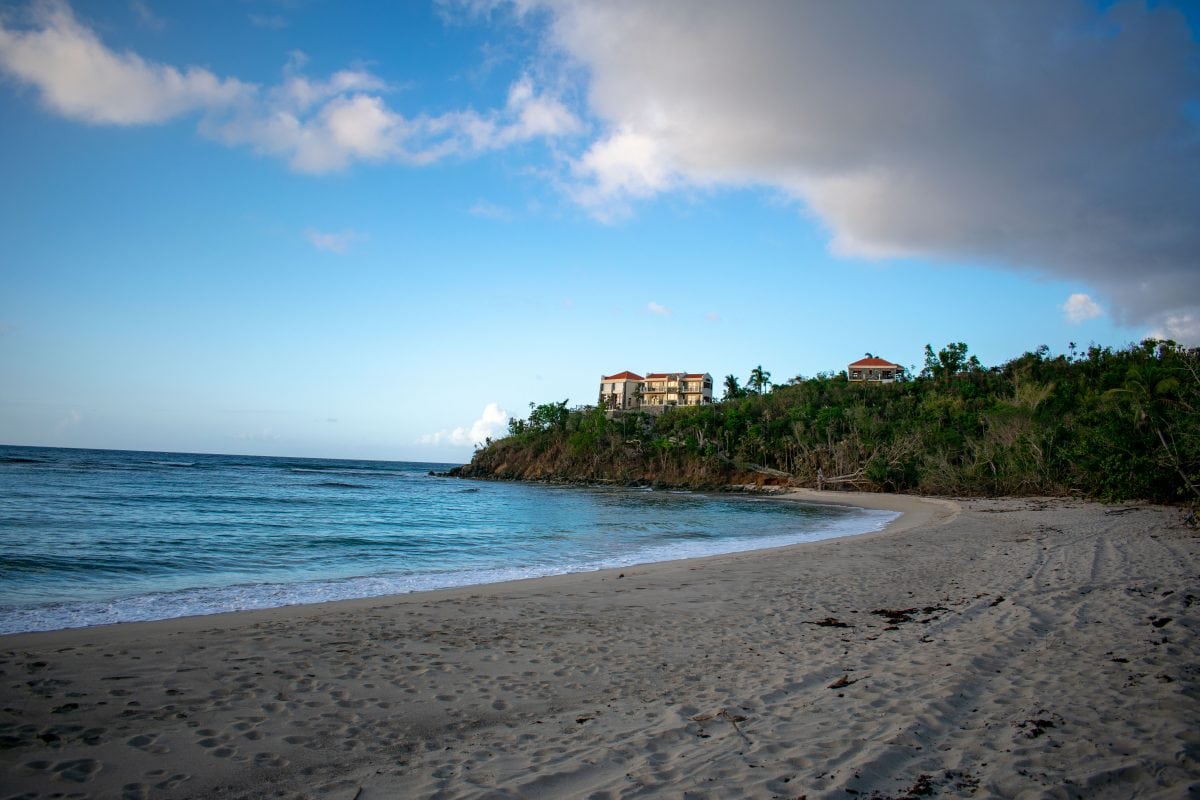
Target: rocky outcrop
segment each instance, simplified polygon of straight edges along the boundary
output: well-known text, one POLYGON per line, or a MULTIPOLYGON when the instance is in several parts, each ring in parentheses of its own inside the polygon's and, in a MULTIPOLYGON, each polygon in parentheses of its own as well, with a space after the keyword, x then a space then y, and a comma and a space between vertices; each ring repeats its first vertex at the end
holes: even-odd
POLYGON ((576 453, 564 442, 540 442, 538 446, 516 440, 502 440, 476 452, 470 463, 450 470, 449 475, 456 477, 495 480, 516 480, 560 483, 603 484, 635 486, 644 485, 691 489, 720 490, 735 486, 777 486, 788 485, 787 473, 735 463, 719 457, 682 452, 645 454, 629 447, 602 452, 576 453))

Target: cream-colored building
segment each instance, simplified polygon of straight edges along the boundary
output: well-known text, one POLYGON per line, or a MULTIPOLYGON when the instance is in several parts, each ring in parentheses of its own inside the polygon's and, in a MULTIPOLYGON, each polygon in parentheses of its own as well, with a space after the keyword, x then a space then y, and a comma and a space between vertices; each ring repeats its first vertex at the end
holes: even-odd
POLYGON ((611 410, 633 410, 657 411, 676 406, 696 406, 712 403, 713 379, 708 373, 648 373, 645 377, 626 371, 613 375, 601 377, 599 406, 611 410))
POLYGON ((602 376, 600 385, 599 406, 608 410, 626 410, 638 408, 641 404, 642 393, 645 385, 645 378, 629 371, 624 371, 614 375, 602 376))

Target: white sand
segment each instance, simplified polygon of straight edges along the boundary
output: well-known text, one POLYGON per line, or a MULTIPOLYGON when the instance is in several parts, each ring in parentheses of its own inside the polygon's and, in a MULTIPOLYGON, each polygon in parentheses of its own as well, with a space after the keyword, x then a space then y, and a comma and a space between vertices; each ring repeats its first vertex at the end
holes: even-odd
POLYGON ((1064 500, 936 501, 838 494, 832 500, 906 511, 887 532, 753 553, 400 597, 0 638, 0 797, 195 798, 253 797, 386 798, 731 797, 994 797, 1177 798, 1200 795, 1200 538, 1176 508, 1140 507, 1126 510, 1064 500))

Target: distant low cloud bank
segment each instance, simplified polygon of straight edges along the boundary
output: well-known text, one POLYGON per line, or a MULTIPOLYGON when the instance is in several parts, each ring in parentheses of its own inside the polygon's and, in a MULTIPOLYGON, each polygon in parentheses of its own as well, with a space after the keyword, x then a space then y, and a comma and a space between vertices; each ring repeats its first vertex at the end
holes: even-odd
POLYGON ((419 443, 427 445, 472 446, 482 444, 489 438, 494 437, 505 431, 509 415, 495 403, 489 403, 484 408, 479 418, 470 425, 447 429, 420 437, 419 443))

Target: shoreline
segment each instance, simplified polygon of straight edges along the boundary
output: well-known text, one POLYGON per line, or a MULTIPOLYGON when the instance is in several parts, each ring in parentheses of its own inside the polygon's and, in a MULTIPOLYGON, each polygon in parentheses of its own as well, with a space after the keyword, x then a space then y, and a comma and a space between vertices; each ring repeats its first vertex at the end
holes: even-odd
MULTIPOLYGON (((193 614, 159 619, 110 622, 93 625, 30 631, 0 632, 0 645, 9 637, 111 628, 115 626, 146 625, 188 620, 262 613, 283 609, 362 603, 385 603, 394 598, 456 591, 507 583, 542 580, 579 574, 617 572, 679 561, 698 561, 766 550, 780 550, 815 543, 811 542, 798 542, 793 544, 761 547, 727 553, 694 556, 671 560, 529 577, 513 578, 485 583, 475 583, 431 589, 421 589, 404 592, 298 603, 262 608, 221 611, 205 614, 193 614)), ((801 489, 761 494, 762 499, 896 512, 901 515, 888 523, 883 530, 843 535, 828 538, 845 538, 849 536, 868 536, 886 532, 898 532, 926 522, 937 517, 936 508, 957 508, 952 501, 901 495, 801 489)))
MULTIPOLYGON (((896 797, 929 785, 939 797, 1005 796, 1176 797, 1200 790, 1200 668, 1200 541, 1175 509, 1148 505, 1117 509, 1073 499, 935 500, 900 496, 902 516, 881 531, 779 548, 405 595, 0 637, 0 671, 7 698, 0 716, 0 764, 8 794, 45 798, 58 791, 88 797, 325 797, 329 798, 627 796, 846 797, 847 791, 896 797)), ((779 499, 860 505, 855 493, 790 492, 779 499)))
POLYGON ((962 510, 959 503, 951 499, 911 495, 861 492, 852 492, 806 489, 792 489, 774 496, 782 500, 810 503, 821 505, 838 505, 877 510, 895 511, 901 515, 889 523, 882 531, 872 533, 900 533, 920 526, 934 524, 940 525, 952 522, 962 510))

